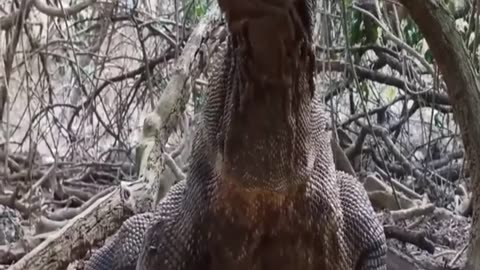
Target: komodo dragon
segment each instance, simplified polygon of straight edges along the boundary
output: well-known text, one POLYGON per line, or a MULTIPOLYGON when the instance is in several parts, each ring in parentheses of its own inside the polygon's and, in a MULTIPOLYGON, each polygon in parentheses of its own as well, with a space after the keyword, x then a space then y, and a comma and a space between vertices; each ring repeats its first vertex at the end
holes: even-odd
POLYGON ((363 187, 353 176, 335 170, 330 142, 331 134, 326 129, 327 117, 315 88, 313 79, 315 63, 312 37, 316 0, 217 0, 226 17, 230 34, 221 55, 217 58, 203 114, 203 121, 196 131, 187 179, 176 184, 159 204, 155 214, 139 214, 127 220, 111 242, 95 252, 85 266, 87 270, 253 269, 386 269, 386 241, 382 226, 377 219, 363 187))

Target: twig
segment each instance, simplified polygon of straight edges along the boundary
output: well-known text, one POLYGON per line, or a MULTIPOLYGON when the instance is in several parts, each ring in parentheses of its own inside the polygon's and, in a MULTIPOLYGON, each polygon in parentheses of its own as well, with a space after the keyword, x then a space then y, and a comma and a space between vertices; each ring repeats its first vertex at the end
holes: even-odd
POLYGON ((373 14, 366 10, 362 8, 355 5, 353 5, 352 8, 366 15, 370 18, 380 26, 384 32, 386 38, 390 39, 391 40, 400 47, 412 55, 424 66, 428 73, 430 73, 433 77, 435 73, 433 69, 429 63, 416 51, 403 41, 401 40, 390 32, 388 28, 373 15, 373 14))
POLYGON ((45 184, 43 183, 48 180, 52 173, 55 168, 55 165, 52 165, 41 177, 41 178, 34 183, 31 187, 30 189, 23 197, 24 200, 30 197, 34 191, 35 192, 41 185, 45 184))
POLYGON ((47 217, 52 220, 57 221, 61 221, 70 219, 76 216, 84 211, 99 199, 103 197, 114 190, 115 187, 111 187, 101 191, 92 197, 91 199, 84 203, 81 207, 77 208, 66 208, 60 209, 54 212, 47 214, 47 217))
POLYGON ((186 176, 185 175, 182 171, 177 165, 174 159, 169 155, 165 153, 164 152, 165 161, 166 165, 171 169, 177 180, 178 181, 184 180, 186 176))
POLYGON ((426 236, 426 232, 417 232, 408 230, 395 226, 387 225, 389 226, 384 226, 384 231, 387 238, 394 238, 400 241, 410 243, 424 250, 425 250, 431 254, 433 254, 435 250, 435 246, 426 236))
POLYGON ((399 210, 392 211, 390 212, 391 216, 392 219, 396 222, 407 219, 410 219, 418 216, 427 215, 433 213, 435 209, 435 205, 433 204, 428 204, 426 205, 420 206, 418 207, 399 210))
POLYGON ((48 5, 41 0, 34 0, 34 4, 37 9, 41 12, 49 16, 54 17, 66 18, 66 17, 75 15, 89 6, 96 2, 96 0, 87 0, 83 2, 75 4, 69 7, 58 8, 48 5))
POLYGON ((449 267, 453 267, 456 262, 460 257, 467 249, 469 245, 469 243, 468 243, 466 244, 465 244, 463 248, 460 250, 458 252, 447 265, 449 267))

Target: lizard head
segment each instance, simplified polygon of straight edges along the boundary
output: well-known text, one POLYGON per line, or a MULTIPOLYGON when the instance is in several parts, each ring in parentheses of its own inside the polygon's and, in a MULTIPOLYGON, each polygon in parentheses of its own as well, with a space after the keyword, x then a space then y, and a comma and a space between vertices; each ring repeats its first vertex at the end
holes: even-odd
MULTIPOLYGON (((219 0, 219 6, 224 13, 231 36, 231 45, 237 60, 235 64, 239 66, 238 71, 243 73, 242 77, 259 86, 252 90, 277 90, 277 85, 291 88, 294 83, 296 72, 303 65, 307 65, 308 60, 306 55, 311 51, 309 47, 311 43, 314 24, 314 11, 317 0, 219 0)), ((244 87, 246 91, 250 87, 244 87)))
POLYGON ((210 97, 211 104, 206 109, 208 115, 218 115, 213 125, 219 154, 217 166, 226 179, 233 179, 246 187, 282 191, 301 183, 305 183, 313 164, 312 127, 318 127, 312 118, 312 102, 315 90, 313 79, 314 65, 315 61, 312 46, 315 0, 218 0, 221 9, 225 14, 229 32, 228 46, 220 78, 213 82, 210 97), (209 109, 216 107, 217 112, 212 113, 209 109), (218 101, 219 95, 223 101, 221 106, 218 101))

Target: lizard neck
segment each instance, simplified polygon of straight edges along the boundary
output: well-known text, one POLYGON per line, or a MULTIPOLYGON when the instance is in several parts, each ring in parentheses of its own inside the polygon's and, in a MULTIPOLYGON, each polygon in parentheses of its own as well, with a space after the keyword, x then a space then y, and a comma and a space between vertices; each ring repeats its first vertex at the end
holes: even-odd
POLYGON ((290 190, 294 186, 306 183, 312 170, 315 150, 312 144, 312 101, 315 91, 313 75, 315 61, 311 44, 311 26, 303 18, 310 15, 301 13, 302 9, 294 5, 281 7, 281 12, 269 14, 268 9, 259 12, 265 15, 257 17, 249 17, 248 5, 242 11, 246 14, 229 13, 229 5, 236 1, 225 1, 223 8, 226 12, 230 33, 223 71, 224 78, 228 86, 224 89, 222 115, 219 120, 217 137, 218 153, 216 160, 216 167, 222 177, 239 183, 246 188, 257 188, 278 191, 290 190))

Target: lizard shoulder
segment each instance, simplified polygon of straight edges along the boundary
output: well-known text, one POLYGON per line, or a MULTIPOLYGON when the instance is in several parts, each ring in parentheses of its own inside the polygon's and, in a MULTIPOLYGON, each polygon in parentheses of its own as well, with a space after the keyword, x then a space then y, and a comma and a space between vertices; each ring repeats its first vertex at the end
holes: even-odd
POLYGON ((188 199, 187 192, 187 184, 185 179, 175 185, 168 194, 159 204, 155 215, 155 219, 146 231, 144 237, 143 243, 137 264, 137 270, 150 270, 159 269, 170 270, 177 269, 179 270, 190 269, 192 265, 198 265, 200 256, 200 249, 198 248, 200 244, 200 232, 192 214, 185 206, 184 200, 188 199))
POLYGON ((343 215, 345 236, 348 244, 352 251, 352 256, 357 263, 357 269, 383 269, 387 249, 385 236, 382 225, 378 219, 369 199, 366 191, 362 184, 354 177, 341 171, 337 171, 337 178, 340 188, 340 196, 343 215))

